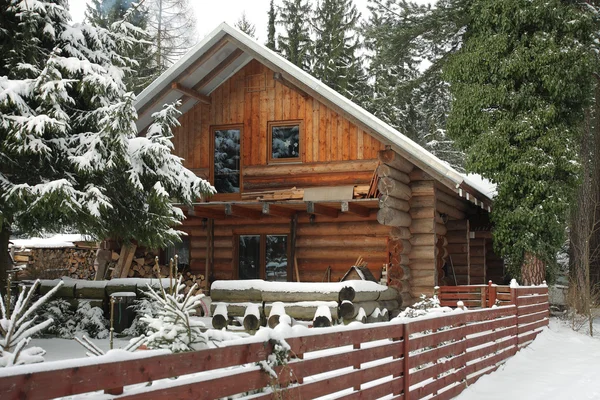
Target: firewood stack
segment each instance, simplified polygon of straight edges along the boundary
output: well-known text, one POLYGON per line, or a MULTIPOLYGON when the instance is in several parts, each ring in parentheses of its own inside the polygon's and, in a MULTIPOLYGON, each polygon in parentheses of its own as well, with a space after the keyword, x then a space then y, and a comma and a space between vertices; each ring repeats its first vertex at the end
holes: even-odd
POLYGON ((74 279, 80 279, 89 280, 94 279, 95 271, 93 265, 95 257, 96 249, 90 248, 45 248, 23 249, 15 250, 14 255, 16 263, 21 265, 25 264, 26 268, 18 274, 17 279, 50 279, 62 276, 68 276, 74 279))

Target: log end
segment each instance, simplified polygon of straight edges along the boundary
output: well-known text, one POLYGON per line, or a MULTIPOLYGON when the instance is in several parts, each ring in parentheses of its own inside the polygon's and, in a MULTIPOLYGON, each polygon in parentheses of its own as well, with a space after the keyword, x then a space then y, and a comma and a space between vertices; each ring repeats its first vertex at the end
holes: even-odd
POLYGON ((227 327, 227 319, 222 315, 218 314, 213 316, 212 320, 212 324, 214 329, 220 330, 227 327))

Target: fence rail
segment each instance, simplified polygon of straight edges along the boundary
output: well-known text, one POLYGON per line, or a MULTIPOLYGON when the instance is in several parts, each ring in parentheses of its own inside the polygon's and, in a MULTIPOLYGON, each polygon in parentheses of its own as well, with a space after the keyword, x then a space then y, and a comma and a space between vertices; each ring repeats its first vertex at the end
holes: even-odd
POLYGON ((391 322, 359 327, 313 329, 309 335, 287 337, 291 357, 286 365, 276 367, 277 379, 273 378, 256 364, 267 359, 274 351, 274 342, 246 343, 188 353, 146 356, 117 362, 105 361, 92 365, 89 359, 71 360, 66 368, 65 363, 47 363, 39 368, 53 367, 49 370, 31 372, 30 366, 0 370, 0 390, 3 399, 46 399, 100 391, 127 399, 219 398, 259 390, 264 392, 252 395, 253 399, 281 398, 309 399, 333 393, 344 399, 368 399, 391 395, 395 398, 416 399, 431 396, 435 399, 451 399, 481 376, 494 370, 509 357, 531 342, 548 322, 547 288, 510 288, 508 292, 512 304, 493 308, 453 312, 419 319, 397 319, 391 322))

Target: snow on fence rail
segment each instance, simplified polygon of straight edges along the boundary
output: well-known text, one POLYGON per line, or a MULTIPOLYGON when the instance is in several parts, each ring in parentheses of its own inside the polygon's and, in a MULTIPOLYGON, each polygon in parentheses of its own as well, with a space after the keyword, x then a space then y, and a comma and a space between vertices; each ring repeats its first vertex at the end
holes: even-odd
MULTIPOLYGON (((396 319, 388 323, 379 323, 364 327, 356 325, 311 330, 308 335, 286 337, 291 357, 286 365, 275 367, 276 380, 257 365, 274 353, 275 342, 243 342, 219 348, 187 353, 146 356, 131 355, 136 359, 91 363, 91 359, 71 360, 66 367, 65 362, 41 364, 0 370, 0 391, 3 399, 45 399, 101 391, 127 399, 218 398, 260 389, 264 391, 253 395, 252 399, 291 398, 308 399, 330 394, 346 399, 373 398, 391 395, 395 398, 418 399, 429 396, 436 399, 451 399, 484 374, 489 373, 533 339, 548 322, 548 296, 546 287, 522 287, 509 290, 513 304, 499 307, 465 311, 457 310, 451 313, 414 319, 396 319)), ((256 336, 247 340, 261 340, 256 336)))

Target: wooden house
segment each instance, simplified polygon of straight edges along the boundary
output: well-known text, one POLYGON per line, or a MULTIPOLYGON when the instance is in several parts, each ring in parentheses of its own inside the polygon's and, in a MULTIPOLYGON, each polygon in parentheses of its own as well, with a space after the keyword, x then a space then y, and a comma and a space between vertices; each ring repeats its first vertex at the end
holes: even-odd
POLYGON ((223 23, 141 93, 136 104, 139 116, 138 129, 142 134, 151 122, 151 115, 166 104, 180 99, 182 116, 173 140, 176 153, 184 159, 184 165, 215 185, 219 193, 185 210, 188 216, 182 228, 188 234, 189 262, 192 272, 204 274, 211 279, 261 279, 289 281, 338 281, 360 256, 378 280, 383 266, 387 264, 391 284, 399 288, 407 302, 423 293, 431 294, 435 285, 475 284, 502 280, 503 263, 492 251, 488 214, 492 201, 477 185, 393 128, 248 36, 223 23))

